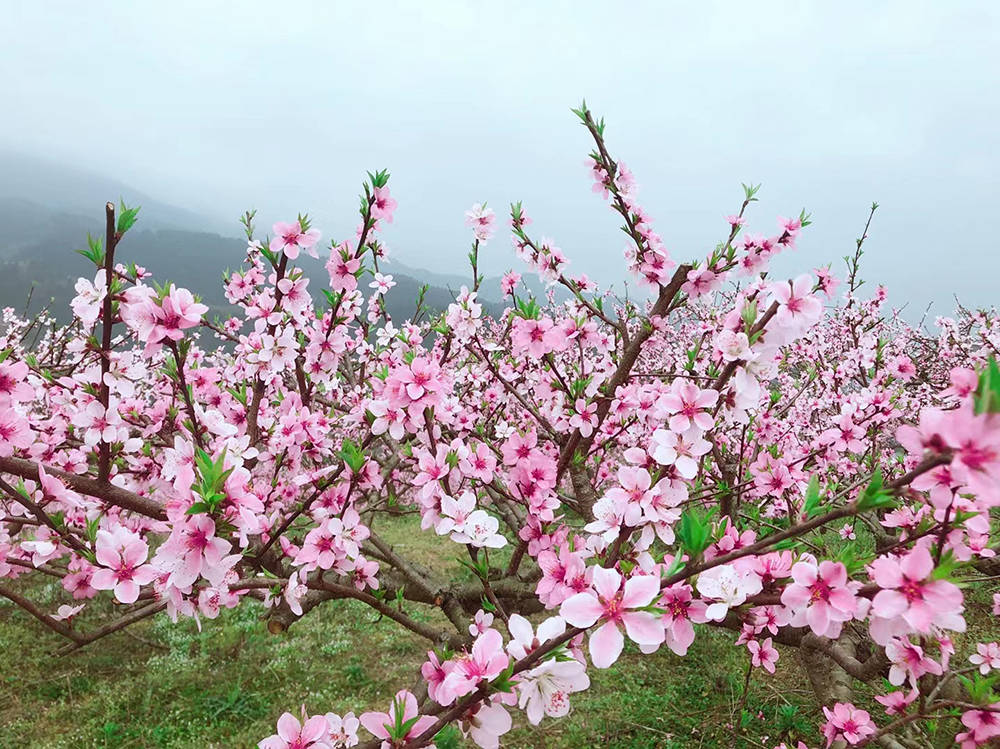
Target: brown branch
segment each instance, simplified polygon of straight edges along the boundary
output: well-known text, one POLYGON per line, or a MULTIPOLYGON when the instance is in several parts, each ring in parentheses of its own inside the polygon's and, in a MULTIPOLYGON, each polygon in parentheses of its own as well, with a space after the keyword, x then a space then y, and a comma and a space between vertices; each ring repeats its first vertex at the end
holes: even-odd
MULTIPOLYGON (((113 320, 112 315, 113 298, 112 287, 114 276, 114 253, 118 239, 115 224, 115 205, 109 201, 106 206, 106 239, 104 268, 105 272, 106 288, 102 314, 103 320, 101 351, 101 380, 99 384, 98 399, 107 411, 110 400, 110 388, 105 379, 110 369, 110 353, 112 345, 113 320)), ((98 480, 105 483, 110 475, 110 445, 102 439, 99 444, 98 467, 98 480)))
POLYGON ((75 642, 79 642, 81 638, 80 634, 73 631, 70 627, 46 614, 33 603, 14 591, 4 586, 0 586, 0 595, 10 600, 36 618, 48 627, 63 636, 75 642))
MULTIPOLYGON (((149 498, 139 495, 108 482, 104 482, 87 475, 73 474, 45 465, 45 472, 49 475, 57 478, 73 490, 121 508, 158 520, 166 520, 166 513, 160 504, 149 498)), ((39 463, 13 457, 0 457, 0 473, 9 473, 26 479, 39 480, 39 463)))
POLYGON ((61 529, 42 508, 41 506, 19 492, 5 480, 0 479, 0 486, 11 498, 31 511, 41 523, 48 527, 53 531, 71 547, 77 551, 88 555, 91 551, 73 534, 65 529, 61 529))
POLYGON ((75 633, 74 641, 65 645, 57 651, 57 655, 66 655, 88 644, 132 625, 165 609, 167 605, 167 601, 156 601, 134 610, 120 618, 90 633, 75 633))

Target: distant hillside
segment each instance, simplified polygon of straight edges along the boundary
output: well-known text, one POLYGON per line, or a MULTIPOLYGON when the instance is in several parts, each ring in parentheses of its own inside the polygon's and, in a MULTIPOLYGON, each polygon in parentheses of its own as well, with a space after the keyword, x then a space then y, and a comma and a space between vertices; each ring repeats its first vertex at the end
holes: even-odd
MULTIPOLYGON (((31 289, 29 312, 35 312, 51 302, 51 310, 61 322, 70 318, 69 302, 75 293, 74 284, 81 275, 92 279, 95 272, 89 262, 72 250, 86 246, 87 232, 101 236, 104 224, 96 218, 53 211, 20 198, 0 199, 0 226, 5 227, 0 239, 0 306, 24 309, 31 289)), ((225 271, 238 268, 245 254, 245 241, 208 232, 163 228, 145 228, 145 206, 139 222, 120 244, 119 257, 123 262, 134 262, 148 269, 158 282, 169 280, 200 295, 216 315, 229 315, 234 311, 223 296, 222 278, 225 271)), ((423 283, 421 271, 414 269, 402 273, 390 264, 385 271, 392 273, 397 284, 387 296, 387 307, 394 320, 400 322, 413 315, 419 289, 423 283)), ((328 285, 328 275, 320 260, 302 256, 299 263, 310 279, 313 299, 321 299, 320 290, 328 285)), ((454 298, 460 284, 451 289, 431 284, 425 296, 425 304, 433 311, 443 310, 454 298)), ((499 312, 499 305, 486 302, 486 312, 499 312)), ((498 283, 494 287, 499 298, 498 283)))
POLYGON ((156 229, 161 228, 190 229, 218 232, 222 234, 233 233, 235 227, 226 225, 207 216, 160 201, 146 193, 113 179, 84 170, 36 157, 0 149, 0 201, 7 203, 20 201, 44 207, 43 212, 59 215, 66 214, 102 219, 104 201, 123 199, 130 205, 142 205, 144 227, 156 229))
MULTIPOLYGON (((141 206, 138 224, 125 237, 118 258, 146 267, 158 282, 169 280, 200 295, 216 316, 233 313, 222 292, 223 272, 239 267, 245 253, 245 241, 231 236, 232 225, 223 226, 209 217, 164 202, 113 179, 57 163, 0 149, 0 248, 0 308, 10 306, 33 314, 46 305, 60 322, 70 319, 69 303, 75 293, 74 286, 79 276, 94 277, 94 268, 73 250, 85 247, 87 234, 104 235, 103 201, 123 199, 129 205, 141 206)), ((471 269, 463 266, 457 274, 434 273, 393 260, 382 270, 393 275, 396 285, 387 296, 387 308, 398 323, 413 315, 420 286, 429 284, 424 303, 432 311, 444 310, 463 286, 471 286, 471 269)), ((318 300, 329 279, 322 262, 303 256, 299 263, 309 277, 312 296, 318 300)), ((485 278, 479 295, 487 315, 500 313, 500 277, 485 278)), ((545 288, 532 273, 524 273, 524 282, 537 297, 545 295, 545 288)), ((557 298, 566 298, 565 290, 557 289, 557 298)))

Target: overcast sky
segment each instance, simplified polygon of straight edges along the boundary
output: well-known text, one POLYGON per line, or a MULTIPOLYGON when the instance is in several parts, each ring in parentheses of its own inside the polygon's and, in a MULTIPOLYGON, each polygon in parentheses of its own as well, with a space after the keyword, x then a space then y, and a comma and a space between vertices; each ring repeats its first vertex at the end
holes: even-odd
MULTIPOLYGON (((308 211, 328 238, 353 233, 357 194, 366 170, 387 167, 400 209, 386 236, 391 252, 405 262, 439 271, 461 271, 469 243, 462 212, 482 199, 502 212, 511 201, 523 199, 537 235, 549 236, 571 256, 573 270, 608 280, 621 279, 623 241, 614 216, 592 192, 583 162, 591 143, 568 109, 582 98, 607 121, 611 153, 632 167, 642 188, 641 198, 675 258, 701 257, 725 232, 724 216, 738 207, 742 182, 763 182, 762 200, 751 209, 750 229, 772 232, 776 217, 808 208, 815 222, 779 270, 789 273, 833 261, 839 274, 873 200, 881 204, 870 234, 864 275, 888 283, 892 302, 947 312, 953 292, 971 305, 997 302, 1000 81, 998 3, 536 2, 218 3, 0 2, 6 28, 0 48, 0 145, 93 169, 177 205, 228 219, 255 205, 268 222, 308 211)), ((517 266, 505 232, 491 242, 483 260, 490 273, 517 266)))

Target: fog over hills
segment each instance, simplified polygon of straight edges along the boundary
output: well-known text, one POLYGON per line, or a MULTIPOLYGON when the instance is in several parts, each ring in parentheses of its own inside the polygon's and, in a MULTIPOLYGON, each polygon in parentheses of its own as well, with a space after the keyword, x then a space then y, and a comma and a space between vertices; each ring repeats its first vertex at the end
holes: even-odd
MULTIPOLYGON (((122 242, 118 256, 122 262, 135 262, 151 271, 156 281, 170 280, 199 294, 217 315, 234 311, 223 296, 222 277, 227 270, 238 268, 245 254, 246 241, 213 219, 166 203, 110 178, 13 153, 0 151, 0 173, 7 177, 0 184, 0 293, 0 307, 11 307, 33 313, 47 305, 60 321, 68 320, 76 279, 95 275, 92 264, 73 250, 85 247, 87 235, 104 236, 104 202, 123 198, 127 205, 141 205, 139 221, 122 242)), ((387 296, 387 308, 397 323, 413 315, 420 286, 429 285, 424 302, 430 310, 444 310, 462 286, 471 284, 471 270, 463 276, 433 273, 391 261, 383 270, 393 275, 396 285, 387 296)), ((314 300, 329 280, 322 261, 303 255, 298 262, 309 278, 314 300)), ((499 309, 499 278, 488 278, 483 284, 480 296, 489 312, 499 309)), ((266 234, 269 227, 259 227, 259 233, 266 234)))
POLYGON ((103 220, 103 206, 106 201, 124 199, 128 205, 142 205, 143 223, 148 228, 179 228, 235 234, 236 225, 227 226, 213 218, 163 202, 146 193, 109 177, 35 156, 0 148, 0 173, 4 178, 0 182, 0 202, 23 201, 42 208, 42 213, 73 214, 84 217, 93 215, 99 221, 103 220))

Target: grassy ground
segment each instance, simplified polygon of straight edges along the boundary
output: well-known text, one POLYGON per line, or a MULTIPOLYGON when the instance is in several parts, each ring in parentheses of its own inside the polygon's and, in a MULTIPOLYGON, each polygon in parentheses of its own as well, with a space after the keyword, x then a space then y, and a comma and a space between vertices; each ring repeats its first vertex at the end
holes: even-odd
MULTIPOLYGON (((173 624, 162 616, 61 659, 50 654, 61 641, 5 602, 0 607, 0 748, 162 747, 167 748, 248 747, 272 732, 279 713, 302 704, 311 712, 384 709, 395 690, 413 683, 426 643, 388 621, 376 623, 369 609, 352 601, 322 606, 281 636, 270 635, 260 620, 261 608, 251 602, 203 624, 201 633, 190 620, 173 624)), ((731 635, 704 628, 686 658, 676 657, 665 648, 649 657, 628 648, 621 662, 608 672, 591 669, 592 689, 572 697, 574 712, 566 719, 529 726, 519 714, 504 746, 549 748, 602 746, 614 749, 657 747, 770 747, 791 735, 816 745, 818 710, 793 650, 782 650, 776 678, 756 670, 742 711, 740 706, 747 663, 745 648, 733 646, 731 635)), ((395 544, 429 554, 407 520, 380 529, 395 544)), ((439 738, 439 749, 467 746, 453 729, 439 738)))

